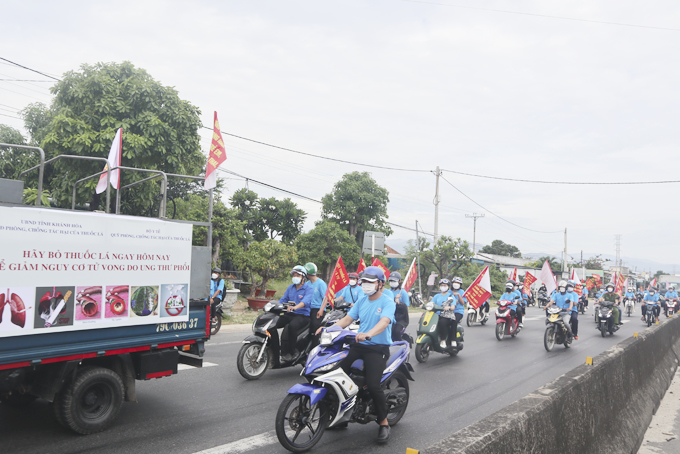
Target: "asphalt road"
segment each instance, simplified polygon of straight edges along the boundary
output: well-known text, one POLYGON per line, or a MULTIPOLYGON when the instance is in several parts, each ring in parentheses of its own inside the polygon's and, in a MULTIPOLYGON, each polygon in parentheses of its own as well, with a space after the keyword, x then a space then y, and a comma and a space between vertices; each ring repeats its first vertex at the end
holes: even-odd
MULTIPOLYGON (((273 434, 275 413, 288 388, 302 380, 299 367, 269 371, 258 381, 245 381, 236 370, 236 355, 247 332, 217 334, 208 344, 205 358, 208 368, 181 370, 176 376, 137 383, 138 403, 126 403, 115 425, 105 432, 88 436, 79 436, 61 427, 52 417, 46 401, 39 401, 19 411, 0 404, 0 453, 18 453, 165 453, 190 454, 213 448, 212 453, 285 453, 273 434)), ((614 336, 602 338, 594 326, 592 309, 580 318, 580 337, 569 350, 559 345, 550 354, 543 348, 544 313, 536 308, 528 308, 523 331, 515 338, 507 338, 499 343, 495 338, 493 325, 466 327, 465 349, 453 358, 431 352, 428 363, 418 364, 412 354, 411 359, 415 371, 408 410, 399 424, 392 429, 390 442, 385 446, 374 444, 378 426, 353 424, 347 430, 327 431, 312 452, 334 453, 355 452, 404 453, 407 447, 421 449, 513 402, 610 347, 646 327, 639 319, 639 309, 614 336)), ((417 319, 412 319, 409 332, 415 334, 417 319)))

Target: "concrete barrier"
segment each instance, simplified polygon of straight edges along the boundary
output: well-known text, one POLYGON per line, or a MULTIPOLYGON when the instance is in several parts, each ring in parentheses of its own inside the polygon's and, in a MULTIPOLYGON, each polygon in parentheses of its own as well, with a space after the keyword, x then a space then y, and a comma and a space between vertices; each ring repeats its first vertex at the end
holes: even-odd
POLYGON ((643 440, 645 432, 677 368, 680 349, 680 317, 675 317, 646 330, 642 325, 638 337, 626 339, 593 359, 593 365, 582 365, 490 416, 461 430, 423 451, 428 454, 451 453, 558 453, 562 452, 581 453, 636 453, 643 440))

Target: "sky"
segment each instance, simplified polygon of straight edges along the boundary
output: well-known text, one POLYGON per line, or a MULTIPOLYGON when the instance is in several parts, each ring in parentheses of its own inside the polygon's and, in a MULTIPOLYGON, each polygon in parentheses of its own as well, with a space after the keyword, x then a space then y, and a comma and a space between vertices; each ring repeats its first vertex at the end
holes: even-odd
MULTIPOLYGON (((201 109, 203 125, 210 125, 216 110, 224 132, 291 149, 352 162, 347 164, 297 154, 225 135, 228 170, 319 201, 346 172, 367 171, 390 193, 389 222, 413 228, 417 219, 425 232, 434 233, 435 168, 445 169, 440 180, 439 233, 472 241, 473 221, 464 214, 485 213, 477 222, 476 243, 488 244, 496 238, 517 246, 524 253, 561 254, 566 227, 568 255, 615 254, 615 234, 621 234, 621 255, 670 264, 679 263, 680 243, 675 239, 680 213, 674 206, 680 184, 630 185, 559 185, 493 180, 457 174, 452 171, 505 178, 579 182, 621 182, 678 180, 680 81, 680 3, 671 1, 531 0, 368 0, 98 1, 0 1, 4 18, 0 57, 57 77, 86 63, 130 61, 201 109), (408 172, 362 167, 362 163, 426 172, 408 172)), ((0 123, 23 130, 16 112, 32 102, 50 102, 49 83, 0 80, 0 123)), ((50 80, 0 60, 0 79, 50 80)), ((308 213, 305 231, 320 219, 320 204, 290 196, 308 213)), ((399 245, 415 237, 415 232, 396 227, 388 242, 399 245)), ((225 198, 247 184, 244 179, 228 176, 225 198)), ((249 181, 249 187, 263 197, 288 195, 249 181)), ((209 148, 211 131, 201 130, 203 150, 209 148)))

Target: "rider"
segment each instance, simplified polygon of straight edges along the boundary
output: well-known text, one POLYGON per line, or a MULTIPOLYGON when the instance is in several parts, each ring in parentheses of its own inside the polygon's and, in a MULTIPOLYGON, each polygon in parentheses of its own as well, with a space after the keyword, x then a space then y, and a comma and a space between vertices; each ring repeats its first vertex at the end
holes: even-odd
POLYGON ((644 322, 645 318, 646 311, 651 308, 655 317, 655 321, 658 322, 658 318, 660 313, 660 308, 658 304, 659 296, 656 292, 657 291, 656 287, 650 287, 648 292, 644 295, 642 310, 643 314, 642 319, 644 322), (646 307, 650 305, 652 307, 646 307))
POLYGON ((346 301, 352 306, 357 302, 359 297, 361 293, 361 288, 358 284, 359 279, 359 275, 356 273, 349 273, 348 277, 349 281, 349 284, 339 291, 336 295, 335 302, 346 301))
POLYGON ((666 317, 668 317, 668 311, 667 300, 669 299, 678 298, 678 294, 675 290, 675 288, 672 284, 671 286, 669 286, 668 290, 664 296, 666 300, 665 302, 664 300, 664 308, 666 317))
POLYGON ((281 359, 285 362, 291 361, 298 354, 295 349, 298 333, 309 323, 310 307, 313 295, 313 287, 306 282, 307 272, 305 268, 300 265, 296 265, 290 272, 292 283, 286 290, 283 296, 278 302, 287 306, 287 312, 281 315, 278 320, 275 329, 270 331, 273 344, 278 345, 278 328, 284 328, 281 340, 281 359))
POLYGON ((588 303, 589 291, 585 285, 582 285, 582 297, 584 304, 584 311, 587 311, 588 305, 588 303))
POLYGON ((633 287, 628 287, 626 292, 624 294, 624 298, 631 300, 633 302, 633 306, 635 304, 635 300, 636 296, 633 287))
MULTIPOLYGON (((448 297, 452 297, 452 292, 450 289, 450 280, 443 278, 439 280, 439 288, 440 292, 434 295, 431 300, 435 305, 443 306, 447 304, 448 297)), ((444 340, 449 332, 445 331, 443 324, 441 331, 439 328, 439 323, 438 321, 437 331, 441 340, 440 345, 441 348, 446 348, 446 344, 444 340)), ((441 321, 441 310, 436 313, 440 316, 441 321)), ((446 328, 448 330, 448 324, 446 328)))
POLYGON ((579 295, 575 292, 575 288, 578 283, 572 280, 567 282, 567 293, 571 292, 572 301, 575 303, 572 305, 570 323, 575 340, 578 340, 578 307, 579 295))
POLYGON ((390 333, 390 325, 395 313, 395 304, 393 299, 384 295, 383 290, 385 282, 384 272, 379 267, 371 266, 365 269, 361 276, 361 288, 364 293, 346 316, 335 324, 344 329, 357 319, 361 322, 355 339, 357 343, 352 343, 346 357, 341 361, 340 366, 346 374, 350 374, 352 364, 359 359, 363 359, 365 383, 373 400, 379 426, 378 443, 385 443, 389 440, 390 429, 387 417, 387 405, 384 392, 381 388, 381 378, 390 354, 389 347, 392 343, 390 333))
MULTIPOLYGON (((606 286, 603 290, 606 291, 598 298, 598 302, 606 301, 611 302, 616 304, 621 298, 614 292, 615 288, 614 284, 610 282, 606 286)), ((617 329, 620 324, 621 318, 621 311, 617 305, 612 305, 613 322, 617 329)))
POLYGON ((518 296, 514 289, 515 285, 513 280, 508 280, 505 285, 505 292, 500 298, 501 301, 509 301, 513 304, 508 305, 508 307, 511 311, 514 316, 518 318, 518 327, 523 327, 522 320, 522 312, 521 308, 517 311, 517 298, 518 296))
POLYGON ((410 305, 410 300, 407 292, 401 287, 402 283, 402 279, 399 272, 392 272, 388 280, 389 284, 395 296, 394 299, 396 305, 395 312, 395 319, 392 325, 392 340, 396 342, 401 340, 402 336, 402 331, 409 325, 409 317, 408 308, 410 305))
POLYGON ((210 283, 210 292, 211 318, 214 313, 216 307, 218 303, 222 301, 223 297, 223 293, 225 289, 224 284, 225 286, 224 280, 220 278, 221 274, 221 269, 218 267, 214 267, 212 271, 210 283))
POLYGON ((321 326, 325 312, 325 305, 322 305, 327 291, 327 285, 325 281, 317 276, 317 267, 314 263, 310 262, 304 265, 308 279, 308 285, 313 288, 313 292, 310 307, 310 331, 315 332, 319 326, 321 326))
MULTIPOLYGON (((569 335, 574 337, 574 339, 578 339, 576 335, 572 330, 572 325, 574 317, 573 308, 577 307, 578 295, 569 289, 573 290, 573 283, 568 283, 563 280, 558 283, 557 291, 552 294, 549 302, 545 307, 546 311, 553 303, 563 311, 561 312, 571 313, 571 318, 570 323, 565 324, 565 325, 569 331, 569 335)), ((576 320, 575 328, 578 329, 578 324, 576 320)))
POLYGON ((437 330, 441 339, 440 344, 440 349, 457 347, 457 330, 458 324, 463 317, 467 300, 464 296, 464 291, 461 289, 462 281, 461 277, 454 277, 452 281, 453 291, 448 294, 453 297, 453 302, 446 304, 445 309, 441 311, 439 320, 437 326, 437 330), (448 341, 443 340, 448 338, 448 341))

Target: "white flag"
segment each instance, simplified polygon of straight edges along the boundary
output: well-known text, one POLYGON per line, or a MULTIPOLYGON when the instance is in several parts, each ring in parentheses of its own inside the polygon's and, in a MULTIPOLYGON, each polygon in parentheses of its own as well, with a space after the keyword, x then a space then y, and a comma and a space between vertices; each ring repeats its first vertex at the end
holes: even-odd
MULTIPOLYGON (((108 163, 105 165, 104 170, 111 168, 116 167, 121 165, 122 143, 122 127, 117 132, 113 141, 108 158, 107 159, 108 163)), ((119 182, 120 170, 112 170, 110 173, 110 183, 115 189, 119 189, 119 182)), ((96 193, 99 194, 106 190, 107 172, 99 176, 100 178, 96 188, 96 193)))
POLYGON ((557 287, 556 280, 553 274, 549 264, 547 260, 546 260, 543 266, 539 276, 540 280, 546 285, 547 292, 549 296, 557 287))

